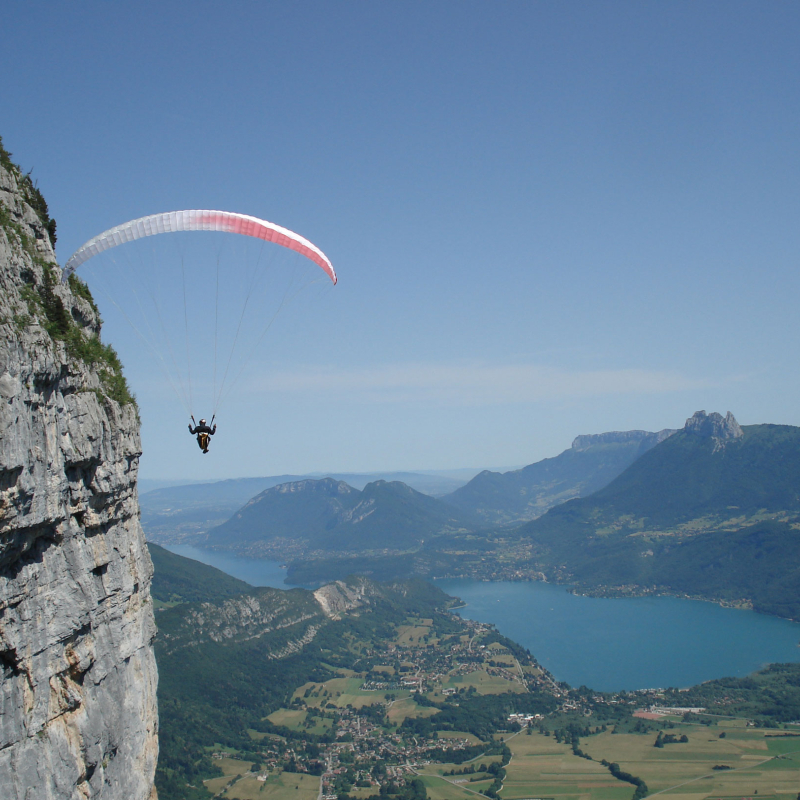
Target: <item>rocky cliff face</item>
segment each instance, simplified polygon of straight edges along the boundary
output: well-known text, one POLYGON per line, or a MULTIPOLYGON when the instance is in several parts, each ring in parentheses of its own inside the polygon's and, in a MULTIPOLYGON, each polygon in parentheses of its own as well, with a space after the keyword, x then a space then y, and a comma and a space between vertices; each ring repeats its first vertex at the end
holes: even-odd
POLYGON ((677 431, 673 429, 665 429, 658 432, 651 432, 638 430, 621 432, 617 431, 599 434, 579 435, 573 441, 571 449, 577 451, 584 451, 595 445, 612 444, 620 444, 639 443, 642 453, 658 444, 677 431))
POLYGON ((313 594, 326 616, 337 619, 348 612, 360 607, 366 600, 370 594, 374 594, 374 587, 365 580, 356 578, 349 585, 343 581, 337 581, 318 588, 313 594))
POLYGON ((301 638, 307 629, 312 628, 315 634, 324 618, 319 605, 309 592, 301 591, 292 592, 259 586, 246 594, 219 602, 188 604, 176 610, 166 610, 159 613, 159 641, 163 652, 170 655, 180 649, 208 643, 238 643, 265 637, 280 631, 291 631, 291 637, 301 638))
MULTIPOLYGON (((369 604, 386 594, 372 582, 362 578, 354 578, 347 581, 337 581, 311 592, 304 589, 282 590, 260 586, 235 597, 219 601, 182 604, 159 612, 158 617, 160 658, 172 656, 182 650, 210 643, 230 645, 261 639, 265 645, 264 651, 267 659, 278 659, 299 651, 312 640, 329 619, 338 619, 369 604)), ((390 588, 393 592, 402 593, 404 586, 390 588)))
POLYGON ((99 342, 99 319, 87 289, 77 281, 61 287, 50 238, 46 205, 34 186, 11 163, 0 145, 0 670, 0 796, 6 800, 88 799, 141 800, 154 796, 153 779, 157 755, 156 668, 151 644, 155 633, 149 590, 152 568, 139 522, 136 483, 140 447, 138 414, 121 374, 115 353, 99 342))
POLYGON ((687 432, 702 438, 712 438, 720 441, 739 438, 743 436, 743 430, 729 410, 724 418, 717 411, 709 414, 702 410, 697 412, 687 420, 684 428, 687 432))

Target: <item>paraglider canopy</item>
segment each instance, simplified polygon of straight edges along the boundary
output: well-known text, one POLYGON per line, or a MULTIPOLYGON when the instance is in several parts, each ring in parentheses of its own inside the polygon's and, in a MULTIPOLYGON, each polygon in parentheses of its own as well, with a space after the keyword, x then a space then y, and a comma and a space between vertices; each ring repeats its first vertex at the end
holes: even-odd
POLYGON ((71 274, 83 263, 95 255, 121 244, 157 234, 182 231, 213 231, 235 233, 269 241, 300 253, 314 262, 326 272, 335 285, 338 278, 330 261, 323 252, 305 238, 285 228, 252 216, 231 212, 211 210, 184 210, 151 215, 133 220, 105 231, 82 245, 69 259, 62 272, 62 282, 66 282, 71 274))
POLYGON ((299 293, 318 283, 329 287, 338 280, 328 257, 310 241, 290 230, 254 216, 220 210, 184 210, 148 215, 107 230, 84 243, 67 261, 61 276, 65 283, 77 269, 91 277, 92 290, 99 290, 124 318, 160 368, 165 379, 190 416, 198 407, 194 400, 202 398, 200 409, 216 414, 252 361, 265 359, 261 344, 277 316, 299 293), (218 236, 195 236, 196 232, 212 232, 218 236))

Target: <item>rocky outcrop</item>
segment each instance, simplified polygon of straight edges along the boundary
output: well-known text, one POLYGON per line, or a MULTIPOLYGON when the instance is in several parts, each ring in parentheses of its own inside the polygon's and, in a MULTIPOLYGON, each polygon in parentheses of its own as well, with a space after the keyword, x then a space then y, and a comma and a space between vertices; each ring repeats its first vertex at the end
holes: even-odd
POLYGON ((338 619, 344 614, 364 604, 370 592, 370 583, 356 580, 348 584, 342 581, 337 581, 318 588, 313 594, 326 616, 338 619))
POLYGON ((218 643, 233 643, 268 637, 276 632, 294 629, 293 636, 302 636, 297 631, 307 629, 312 622, 317 623, 317 628, 324 618, 319 606, 308 592, 292 592, 262 587, 243 595, 216 603, 206 602, 187 605, 179 609, 159 612, 159 640, 164 652, 170 654, 182 648, 210 642, 218 643))
POLYGON ((724 418, 719 413, 715 412, 708 414, 703 410, 697 412, 685 422, 684 431, 703 438, 712 438, 720 441, 739 438, 743 436, 743 430, 729 410, 724 418))
MULTIPOLYGON (((269 659, 279 659, 300 651, 330 619, 337 619, 370 603, 381 596, 381 589, 365 578, 352 578, 347 581, 338 581, 311 592, 304 589, 282 590, 266 587, 253 588, 250 592, 217 602, 185 603, 169 609, 161 609, 158 614, 158 638, 159 656, 170 657, 184 649, 201 647, 210 643, 230 645, 261 639, 269 659)), ((401 585, 389 590, 402 595, 407 588, 401 585)))
POLYGON ((139 522, 136 483, 140 446, 138 413, 125 385, 115 353, 98 341, 100 322, 90 294, 78 280, 62 287, 51 242, 55 230, 36 188, 12 166, 0 146, 0 548, 0 796, 6 800, 88 799, 141 800, 154 796, 153 779, 157 755, 156 669, 152 647, 155 630, 149 592, 152 568, 139 522))

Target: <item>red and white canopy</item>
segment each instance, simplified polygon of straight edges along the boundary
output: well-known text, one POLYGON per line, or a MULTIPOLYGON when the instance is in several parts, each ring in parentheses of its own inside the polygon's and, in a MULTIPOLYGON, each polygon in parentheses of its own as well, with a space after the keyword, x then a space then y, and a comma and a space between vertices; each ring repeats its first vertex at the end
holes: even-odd
POLYGON ((66 282, 68 278, 79 266, 90 258, 115 246, 141 238, 163 233, 183 231, 216 231, 234 233, 262 239, 301 253, 322 268, 336 285, 337 277, 331 262, 320 249, 300 235, 280 226, 252 216, 231 212, 211 210, 185 210, 155 214, 130 221, 101 233, 84 244, 69 259, 62 272, 62 282, 66 282))

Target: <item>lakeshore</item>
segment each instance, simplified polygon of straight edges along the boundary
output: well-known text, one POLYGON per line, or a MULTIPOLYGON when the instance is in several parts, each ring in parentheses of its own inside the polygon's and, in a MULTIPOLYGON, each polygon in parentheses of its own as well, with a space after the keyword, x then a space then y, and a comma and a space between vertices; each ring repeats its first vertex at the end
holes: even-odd
MULTIPOLYGON (((683 687, 726 676, 742 677, 772 662, 800 662, 800 624, 744 609, 728 608, 705 601, 658 595, 600 598, 571 593, 570 587, 542 582, 499 581, 478 581, 467 579, 441 579, 434 583, 465 604, 452 610, 466 618, 494 624, 500 633, 518 642, 558 679, 575 686, 585 685, 603 692, 672 686, 683 687)), ((254 585, 288 589, 281 563, 251 559, 185 545, 170 546, 171 551, 203 562, 254 585)))

